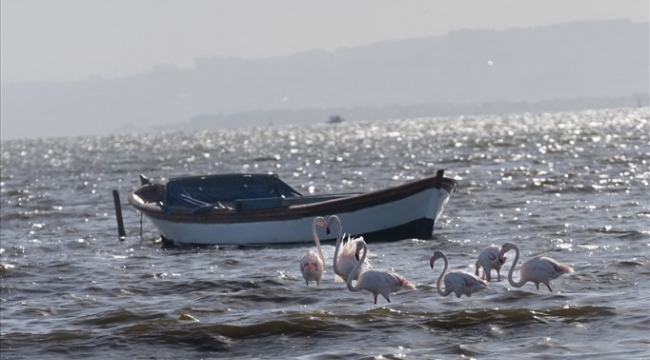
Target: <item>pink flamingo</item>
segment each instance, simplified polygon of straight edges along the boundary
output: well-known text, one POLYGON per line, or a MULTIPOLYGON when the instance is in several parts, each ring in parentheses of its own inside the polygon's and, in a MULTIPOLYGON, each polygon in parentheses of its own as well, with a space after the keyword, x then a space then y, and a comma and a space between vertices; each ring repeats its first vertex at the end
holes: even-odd
POLYGON ((479 277, 479 271, 482 266, 483 270, 483 274, 482 279, 486 279, 488 282, 491 281, 491 270, 494 269, 496 270, 498 277, 497 281, 501 281, 500 278, 500 270, 503 265, 506 261, 507 257, 500 255, 500 249, 494 245, 483 250, 479 255, 475 265, 475 275, 479 277))
POLYGON ((374 304, 376 304, 379 293, 390 303, 389 295, 401 290, 412 289, 416 287, 404 277, 392 271, 383 269, 368 269, 361 271, 360 270, 365 260, 367 253, 367 246, 364 240, 360 240, 360 251, 363 250, 363 254, 361 258, 356 264, 352 272, 347 278, 346 283, 349 290, 355 292, 359 291, 363 289, 372 293, 374 298, 374 304), (353 287, 352 282, 358 272, 358 280, 353 287))
MULTIPOLYGON (((338 234, 336 242, 333 263, 333 267, 334 273, 340 277, 343 281, 347 280, 348 276, 352 273, 354 268, 358 261, 357 255, 360 250, 363 239, 362 237, 352 238, 348 235, 348 239, 344 239, 344 235, 342 229, 341 219, 336 215, 331 215, 328 222, 331 227, 334 223, 338 225, 338 234)), ((361 266, 361 271, 369 269, 371 267, 371 263, 366 259, 361 266)), ((359 273, 356 273, 354 279, 357 280, 359 273)))
POLYGON ((563 274, 567 273, 571 273, 575 270, 572 267, 559 263, 553 259, 543 256, 534 257, 523 263, 520 269, 520 278, 519 282, 514 282, 513 277, 513 273, 520 256, 520 251, 516 245, 508 242, 502 245, 500 255, 504 254, 510 250, 514 249, 516 253, 512 266, 509 271, 508 278, 510 285, 517 287, 522 287, 525 283, 529 281, 534 283, 539 290, 539 283, 545 284, 551 292, 553 291, 550 286, 550 281, 557 278, 563 274))
POLYGON ((308 287, 310 281, 316 281, 317 285, 318 286, 324 272, 325 260, 323 252, 321 248, 320 241, 316 229, 317 226, 323 226, 329 233, 329 226, 323 217, 316 217, 312 223, 312 235, 317 247, 318 255, 310 249, 307 249, 300 261, 300 270, 302 275, 308 287))
POLYGON ((444 262, 444 268, 437 281, 437 292, 442 296, 447 296, 453 292, 455 293, 456 297, 460 298, 463 294, 469 297, 473 293, 486 288, 487 286, 486 282, 473 274, 457 271, 447 273, 448 267, 449 265, 447 257, 442 251, 435 251, 433 255, 430 259, 430 265, 433 270, 434 263, 437 259, 442 258, 444 262), (444 278, 445 290, 443 291, 441 287, 444 278))

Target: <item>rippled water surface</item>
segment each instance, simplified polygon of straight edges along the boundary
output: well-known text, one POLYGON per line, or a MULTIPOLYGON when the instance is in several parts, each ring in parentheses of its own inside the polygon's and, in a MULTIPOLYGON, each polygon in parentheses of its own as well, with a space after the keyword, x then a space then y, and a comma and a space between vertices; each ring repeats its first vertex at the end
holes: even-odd
MULTIPOLYGON (((130 359, 243 358, 359 359, 364 358, 622 358, 650 358, 650 112, 649 108, 451 118, 427 118, 198 132, 7 141, 2 143, 0 280, 1 358, 126 358, 130 359), (370 292, 350 292, 343 283, 335 281, 331 267, 332 245, 324 245, 328 266, 320 287, 304 285, 297 262, 308 245, 254 248, 220 247, 163 250, 154 226, 126 203, 126 193, 138 185, 140 172, 161 181, 176 176, 231 172, 273 172, 303 193, 366 191, 395 185, 436 172, 440 167, 459 182, 458 191, 453 194, 430 240, 413 239, 368 244, 375 267, 394 269, 416 284, 417 290, 391 295, 391 304, 382 299, 374 306, 370 292), (484 247, 509 241, 520 245, 523 260, 543 253, 575 268, 575 272, 552 281, 555 292, 529 284, 515 289, 506 281, 490 282, 488 289, 469 298, 440 297, 434 287, 440 268, 430 269, 429 258, 436 249, 449 255, 452 270, 473 271, 477 255, 484 247), (126 241, 119 242, 111 190, 120 190, 127 233, 126 241)), ((506 276, 515 254, 511 254, 501 273, 506 276)))

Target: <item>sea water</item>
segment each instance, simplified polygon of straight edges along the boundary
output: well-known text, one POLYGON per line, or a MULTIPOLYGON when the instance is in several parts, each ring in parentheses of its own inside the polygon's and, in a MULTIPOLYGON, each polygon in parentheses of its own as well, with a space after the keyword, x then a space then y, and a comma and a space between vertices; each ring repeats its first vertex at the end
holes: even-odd
MULTIPOLYGON (((404 119, 304 126, 266 127, 223 130, 4 141, 1 148, 0 349, 2 359, 62 358, 132 359, 289 358, 311 359, 426 358, 454 359, 549 358, 650 358, 650 108, 631 108, 571 112, 404 119), (153 225, 125 201, 127 192, 139 185, 139 173, 163 182, 172 177, 231 172, 275 173, 304 194, 378 190, 436 173, 439 168, 460 184, 434 228, 434 238, 369 243, 373 266, 395 270, 417 285, 417 290, 392 294, 390 304, 380 296, 376 306, 369 292, 349 292, 343 282, 336 281, 331 266, 333 244, 323 245, 328 264, 320 286, 306 286, 299 271, 299 256, 314 244, 247 248, 232 246, 165 250, 153 225), (429 258, 436 249, 447 253, 451 270, 473 272, 478 253, 487 246, 516 242, 523 261, 542 253, 576 269, 551 282, 554 292, 530 283, 515 289, 506 280, 490 282, 487 289, 468 298, 440 297, 435 286, 441 268, 430 269, 429 258), (120 190, 127 237, 119 242, 112 192, 120 190)), ((505 279, 515 254, 511 252, 500 274, 505 279)))

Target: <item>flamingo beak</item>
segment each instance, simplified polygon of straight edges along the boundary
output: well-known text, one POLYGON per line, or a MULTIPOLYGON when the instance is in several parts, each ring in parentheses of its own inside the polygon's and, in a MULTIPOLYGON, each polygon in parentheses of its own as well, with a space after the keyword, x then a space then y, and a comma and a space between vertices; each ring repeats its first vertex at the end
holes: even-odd
POLYGON ((331 231, 330 233, 330 228, 328 227, 326 227, 326 234, 329 235, 330 235, 331 231))

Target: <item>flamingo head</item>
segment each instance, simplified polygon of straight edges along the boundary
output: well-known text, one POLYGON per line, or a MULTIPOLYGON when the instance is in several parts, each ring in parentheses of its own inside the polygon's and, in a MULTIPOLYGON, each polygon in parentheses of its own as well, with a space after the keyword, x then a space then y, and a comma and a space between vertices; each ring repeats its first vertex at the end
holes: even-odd
POLYGON ((365 241, 361 240, 360 241, 356 241, 355 257, 357 261, 359 261, 361 257, 361 252, 364 248, 366 245, 365 241))
POLYGON ((499 259, 503 264, 507 258, 507 257, 503 256, 509 251, 517 248, 513 243, 507 242, 501 246, 501 249, 499 253, 499 259))
POLYGON ((328 220, 326 228, 328 232, 328 235, 331 233, 329 232, 333 225, 336 224, 339 226, 339 231, 342 231, 342 228, 340 220, 338 216, 336 215, 331 215, 328 220))
POLYGON ((315 217, 313 221, 314 226, 320 226, 326 229, 326 232, 329 236, 330 231, 328 222, 322 217, 315 217))
POLYGON ((436 260, 443 257, 445 255, 440 251, 435 251, 433 255, 430 259, 430 265, 432 269, 436 260))

